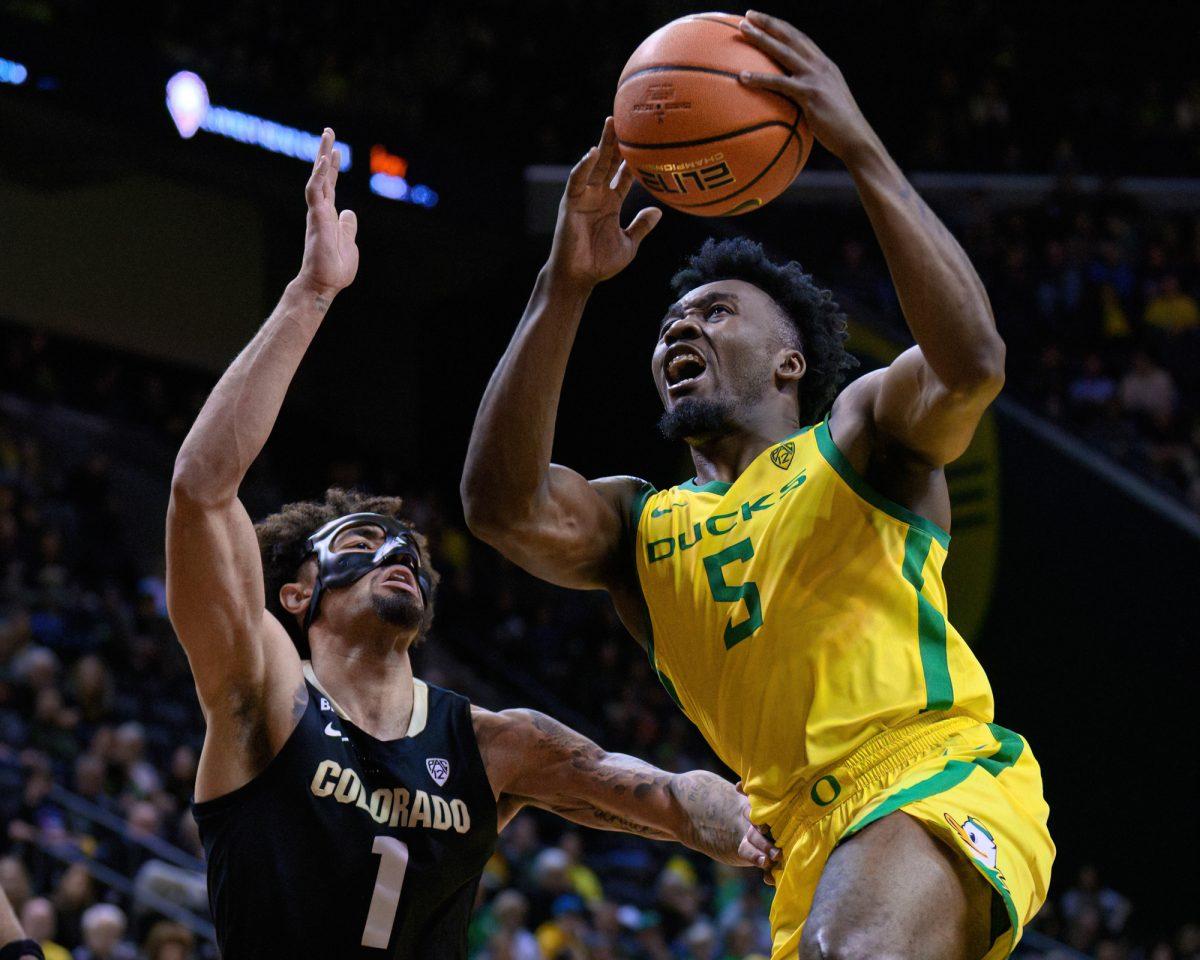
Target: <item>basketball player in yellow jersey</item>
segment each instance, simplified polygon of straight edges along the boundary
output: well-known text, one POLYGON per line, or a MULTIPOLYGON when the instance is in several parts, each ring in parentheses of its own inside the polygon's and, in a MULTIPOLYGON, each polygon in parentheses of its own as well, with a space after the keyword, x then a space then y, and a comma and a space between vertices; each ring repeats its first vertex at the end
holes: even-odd
POLYGON ((618 217, 632 177, 619 163, 611 123, 569 176, 551 252, 520 325, 483 398, 461 487, 471 528, 529 571, 561 585, 609 590, 628 629, 642 641, 667 690, 746 786, 756 822, 769 824, 783 856, 772 914, 775 958, 958 960, 1008 956, 1045 897, 1053 855, 1038 765, 1026 740, 995 723, 992 694, 979 662, 948 620, 942 575, 952 517, 943 466, 962 454, 1003 381, 1004 350, 981 282, 958 243, 916 194, 861 114, 839 71, 804 34, 782 21, 751 12, 741 26, 744 36, 781 63, 790 75, 741 77, 799 102, 818 140, 846 164, 881 246, 916 344, 887 366, 838 389, 851 362, 844 350, 845 317, 797 263, 775 263, 749 240, 709 241, 674 279, 676 298, 661 322, 650 368, 665 408, 662 432, 690 445, 697 477, 660 492, 629 476, 588 480, 550 461, 557 402, 572 341, 592 287, 624 269, 661 214, 643 209, 623 230, 618 217))

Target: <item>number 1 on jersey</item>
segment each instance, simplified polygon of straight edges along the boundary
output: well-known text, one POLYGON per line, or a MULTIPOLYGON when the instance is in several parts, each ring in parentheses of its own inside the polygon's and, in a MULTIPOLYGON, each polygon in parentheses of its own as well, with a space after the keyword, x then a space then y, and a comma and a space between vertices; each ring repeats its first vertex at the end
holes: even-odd
POLYGON ((712 555, 705 557, 703 561, 712 595, 717 602, 730 603, 744 600, 748 614, 746 619, 735 625, 731 616, 727 622, 724 633, 724 642, 727 650, 750 636, 763 625, 760 594, 756 582, 748 581, 738 585, 726 584, 723 568, 736 561, 746 562, 754 556, 754 549, 750 539, 745 538, 712 555))
POLYGON ((403 883, 409 858, 408 845, 394 837, 381 835, 374 838, 372 853, 381 855, 381 860, 361 942, 361 946, 382 949, 386 949, 389 943, 397 912, 403 883))

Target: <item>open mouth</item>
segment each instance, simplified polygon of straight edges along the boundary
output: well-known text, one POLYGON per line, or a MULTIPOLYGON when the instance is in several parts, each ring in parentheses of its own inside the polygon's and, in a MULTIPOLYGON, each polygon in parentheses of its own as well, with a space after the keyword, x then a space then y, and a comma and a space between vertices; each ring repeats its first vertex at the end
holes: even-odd
POLYGON ((664 375, 667 386, 672 388, 691 383, 699 379, 707 369, 707 361, 695 348, 679 343, 668 350, 664 363, 664 375))
POLYGON ((402 563, 385 568, 380 583, 385 586, 398 586, 403 587, 413 592, 419 592, 415 574, 409 565, 402 563))

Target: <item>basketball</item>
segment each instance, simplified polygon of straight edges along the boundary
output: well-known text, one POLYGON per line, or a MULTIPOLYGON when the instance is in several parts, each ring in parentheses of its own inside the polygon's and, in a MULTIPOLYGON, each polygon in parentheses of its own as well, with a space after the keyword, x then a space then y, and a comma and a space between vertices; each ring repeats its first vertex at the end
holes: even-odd
POLYGON ((777 64, 743 38, 738 26, 742 17, 724 13, 705 13, 680 18, 655 31, 634 51, 620 75, 613 113, 620 150, 638 180, 658 200, 680 211, 699 216, 729 216, 756 210, 783 192, 803 167, 811 149, 812 137, 799 106, 781 95, 745 86, 739 80, 740 71, 781 73, 777 64))

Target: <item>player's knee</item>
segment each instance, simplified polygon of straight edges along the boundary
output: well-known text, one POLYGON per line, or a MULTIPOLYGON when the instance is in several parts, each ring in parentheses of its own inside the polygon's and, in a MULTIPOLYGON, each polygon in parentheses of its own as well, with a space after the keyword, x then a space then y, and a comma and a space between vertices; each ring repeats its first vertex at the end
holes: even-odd
POLYGON ((807 924, 802 935, 798 960, 920 960, 918 958, 898 950, 883 931, 860 927, 852 928, 836 923, 817 923, 807 924))

